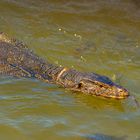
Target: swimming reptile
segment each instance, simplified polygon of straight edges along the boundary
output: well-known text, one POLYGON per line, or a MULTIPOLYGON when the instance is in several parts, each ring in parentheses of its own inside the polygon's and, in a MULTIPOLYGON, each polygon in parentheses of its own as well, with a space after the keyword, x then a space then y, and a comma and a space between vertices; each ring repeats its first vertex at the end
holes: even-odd
POLYGON ((84 93, 86 94, 100 96, 118 99, 123 99, 129 96, 129 94, 127 90, 121 86, 118 85, 111 81, 108 77, 93 73, 81 72, 80 72, 76 70, 58 66, 51 64, 32 52, 25 44, 15 39, 9 38, 6 34, 2 33, 0 33, 0 75, 7 75, 17 77, 19 77, 36 78, 44 81, 50 83, 54 83, 60 85, 65 88, 75 91, 79 91, 84 93))

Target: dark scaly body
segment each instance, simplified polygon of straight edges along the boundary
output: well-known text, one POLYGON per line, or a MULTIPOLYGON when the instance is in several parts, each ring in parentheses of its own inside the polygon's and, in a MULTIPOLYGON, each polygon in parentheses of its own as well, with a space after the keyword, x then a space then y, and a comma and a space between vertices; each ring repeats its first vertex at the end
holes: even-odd
POLYGON ((5 34, 1 33, 0 36, 0 74, 4 75, 8 75, 18 77, 37 78, 49 83, 55 83, 60 85, 66 88, 70 89, 74 91, 80 91, 87 94, 101 96, 120 99, 125 98, 129 95, 127 90, 120 86, 112 82, 109 78, 93 73, 84 73, 71 69, 69 69, 51 64, 39 57, 27 48, 23 43, 18 41, 14 39, 9 39, 5 34))

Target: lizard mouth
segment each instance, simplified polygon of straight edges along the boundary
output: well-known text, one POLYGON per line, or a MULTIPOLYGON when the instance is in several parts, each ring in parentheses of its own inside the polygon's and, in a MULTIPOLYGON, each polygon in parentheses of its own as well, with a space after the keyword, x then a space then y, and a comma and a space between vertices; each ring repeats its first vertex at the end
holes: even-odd
POLYGON ((128 97, 129 95, 129 93, 126 89, 122 88, 119 87, 119 88, 115 86, 116 87, 109 88, 102 91, 95 95, 100 96, 102 96, 107 98, 120 99, 124 99, 128 97))
POLYGON ((125 99, 130 95, 129 94, 121 96, 111 95, 107 96, 109 95, 99 95, 104 97, 107 98, 120 99, 125 99))

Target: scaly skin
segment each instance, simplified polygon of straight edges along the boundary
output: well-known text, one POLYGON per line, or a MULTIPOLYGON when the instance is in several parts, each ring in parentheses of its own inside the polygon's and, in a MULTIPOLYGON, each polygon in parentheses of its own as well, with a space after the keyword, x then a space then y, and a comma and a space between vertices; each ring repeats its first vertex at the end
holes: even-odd
POLYGON ((87 94, 106 97, 118 99, 123 99, 129 96, 129 95, 128 91, 124 88, 118 85, 113 82, 108 78, 94 73, 87 73, 79 72, 75 70, 66 68, 65 67, 61 67, 51 64, 39 57, 27 48, 27 46, 17 40, 8 38, 4 33, 0 33, 0 74, 3 75, 7 75, 17 77, 19 77, 36 78, 44 81, 50 83, 55 83, 60 85, 68 89, 75 91, 80 91, 86 94, 87 94))

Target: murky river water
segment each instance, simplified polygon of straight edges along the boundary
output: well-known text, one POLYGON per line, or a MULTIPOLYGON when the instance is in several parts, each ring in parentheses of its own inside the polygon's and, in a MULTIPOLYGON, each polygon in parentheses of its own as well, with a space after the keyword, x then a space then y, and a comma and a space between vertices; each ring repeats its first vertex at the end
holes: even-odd
MULTIPOLYGON (((136 98, 140 103, 140 0, 108 0, 104 1, 98 0, 40 0, 0 0, 0 30, 25 42, 33 50, 41 56, 53 63, 77 69, 81 71, 86 71, 94 72, 108 76, 118 83, 127 88, 136 98)), ((4 77, 0 77, 0 140, 65 140, 69 139, 82 140, 140 140, 140 109, 135 104, 133 100, 129 100, 118 101, 88 96, 81 94, 76 94, 54 85, 49 84, 33 79, 17 79, 4 77)))

